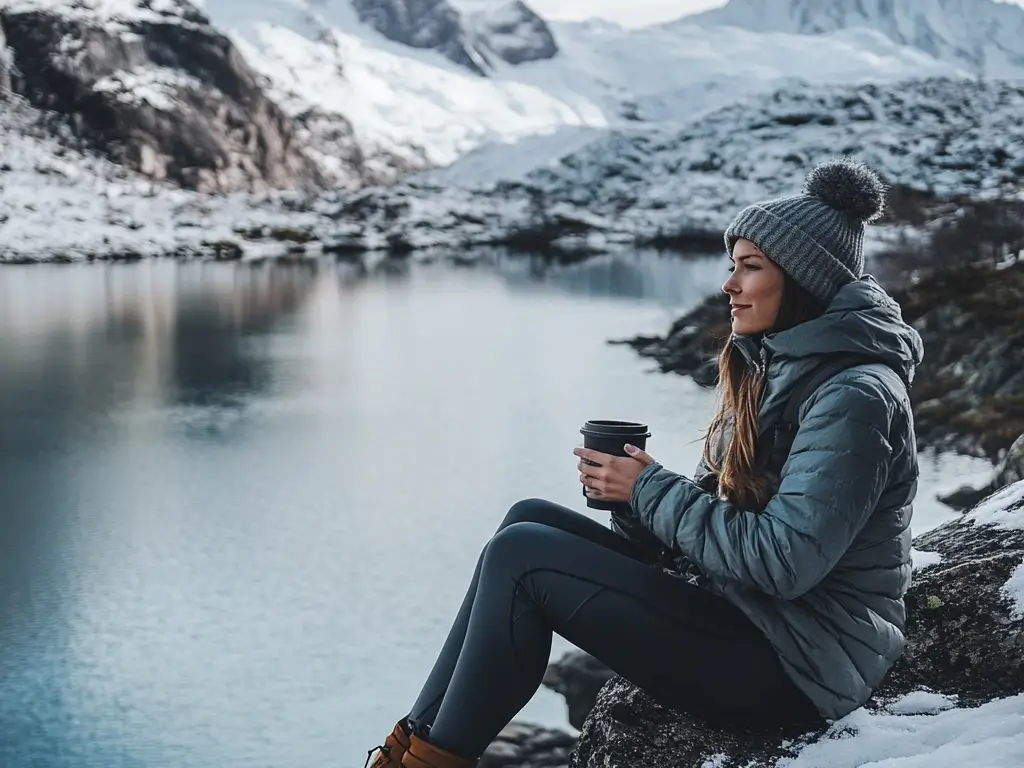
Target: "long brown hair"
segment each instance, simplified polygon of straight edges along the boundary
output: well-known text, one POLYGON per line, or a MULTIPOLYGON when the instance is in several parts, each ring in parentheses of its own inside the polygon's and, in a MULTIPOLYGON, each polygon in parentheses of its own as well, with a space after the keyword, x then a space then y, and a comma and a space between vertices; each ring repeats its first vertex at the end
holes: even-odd
MULTIPOLYGON (((757 456, 758 416, 765 384, 764 374, 754 370, 730 335, 719 357, 718 406, 705 438, 703 458, 707 468, 717 476, 719 494, 742 508, 762 510, 775 492, 772 484, 759 465, 757 456)), ((778 316, 770 332, 779 332, 823 314, 827 307, 784 273, 783 293, 778 316)))

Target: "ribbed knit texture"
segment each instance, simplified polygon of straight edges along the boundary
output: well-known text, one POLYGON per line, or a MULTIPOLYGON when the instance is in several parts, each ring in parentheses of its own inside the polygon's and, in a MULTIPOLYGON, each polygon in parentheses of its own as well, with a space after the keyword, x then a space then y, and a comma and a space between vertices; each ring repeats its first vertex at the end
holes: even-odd
POLYGON ((855 216, 835 209, 817 197, 801 194, 796 196, 757 203, 742 210, 725 232, 725 242, 730 255, 737 240, 741 238, 750 240, 799 284, 823 302, 828 304, 842 286, 860 277, 864 268, 863 249, 864 223, 855 216))

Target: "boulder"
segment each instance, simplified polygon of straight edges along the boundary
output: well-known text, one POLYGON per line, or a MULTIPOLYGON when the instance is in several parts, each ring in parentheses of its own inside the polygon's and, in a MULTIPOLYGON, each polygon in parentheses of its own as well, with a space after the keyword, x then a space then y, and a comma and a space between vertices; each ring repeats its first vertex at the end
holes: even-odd
POLYGON ((13 56, 12 87, 33 105, 60 117, 73 134, 117 161, 159 180, 169 180, 200 191, 217 192, 253 189, 311 187, 321 181, 316 164, 302 151, 290 119, 264 92, 262 81, 227 37, 216 31, 193 5, 177 1, 161 3, 158 9, 123 6, 124 16, 105 16, 109 8, 72 5, 58 13, 26 4, 0 10, 0 29, 13 56))
MULTIPOLYGON (((915 559, 920 564, 907 597, 907 649, 865 710, 878 711, 911 692, 935 691, 966 707, 1024 693, 1024 480, 993 494, 966 515, 915 538, 915 559)), ((806 745, 819 740, 848 737, 853 726, 844 719, 827 729, 802 726, 753 730, 717 728, 697 718, 663 707, 623 678, 613 677, 602 689, 586 721, 571 764, 576 768, 621 768, 650 765, 684 768, 743 765, 747 768, 773 767, 780 758, 795 755, 806 745)), ((576 661, 573 666, 594 675, 598 663, 576 661)), ((578 711, 587 707, 587 702, 581 696, 571 705, 578 711)))
POLYGON ((505 728, 488 748, 480 760, 479 768, 567 768, 572 750, 576 742, 576 737, 562 731, 525 723, 513 722, 505 728))
POLYGON ((621 677, 614 677, 602 690, 582 732, 570 765, 574 768, 631 768, 635 766, 657 766, 661 768, 702 768, 723 766, 726 756, 740 758, 738 764, 748 768, 774 767, 780 758, 795 755, 800 746, 814 736, 799 729, 776 728, 753 730, 715 728, 702 721, 663 707, 641 690, 621 677))

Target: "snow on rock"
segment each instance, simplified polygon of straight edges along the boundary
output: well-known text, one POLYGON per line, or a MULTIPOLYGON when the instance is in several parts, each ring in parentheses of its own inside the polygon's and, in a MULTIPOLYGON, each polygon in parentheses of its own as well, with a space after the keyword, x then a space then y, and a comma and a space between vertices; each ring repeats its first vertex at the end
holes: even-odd
POLYGON ((259 78, 224 36, 212 28, 198 10, 184 1, 79 0, 62 4, 46 0, 0 0, 0 23, 14 57, 13 89, 39 107, 66 116, 78 137, 107 153, 111 158, 158 180, 169 179, 188 187, 209 191, 305 186, 320 180, 316 164, 303 153, 288 117, 264 93, 259 78))
POLYGON ((1003 488, 991 495, 976 506, 966 515, 966 519, 970 520, 979 525, 989 525, 1012 531, 1024 531, 1024 514, 1019 513, 1024 504, 1024 480, 1013 483, 1003 488))
POLYGON ((147 21, 152 22, 174 21, 207 24, 207 19, 195 4, 185 0, 3 0, 0 5, 13 13, 40 11, 56 14, 68 19, 81 21, 110 23, 147 21))
POLYGON ((897 703, 888 711, 873 712, 858 710, 837 723, 824 737, 806 747, 794 758, 781 760, 773 768, 860 768, 868 766, 899 768, 962 768, 966 766, 984 766, 988 768, 1018 768, 1024 759, 1024 694, 993 701, 976 708, 934 710, 915 714, 904 714, 897 703))
MULTIPOLYGON (((749 98, 718 110, 679 130, 665 127, 601 132, 595 140, 515 179, 459 188, 447 182, 447 174, 460 175, 460 164, 385 190, 370 189, 339 201, 336 217, 356 228, 363 243, 400 239, 413 247, 519 242, 532 247, 558 246, 565 238, 592 248, 679 241, 701 236, 711 242, 740 208, 756 200, 797 192, 811 165, 836 154, 856 156, 877 168, 886 181, 939 195, 992 195, 1004 188, 1017 188, 1024 177, 1024 85, 1009 82, 932 79, 897 83, 832 86, 804 84, 749 98)), ((490 161, 496 165, 501 156, 492 152, 490 161)))
POLYGON ((551 59, 558 54, 559 48, 551 29, 545 21, 521 0, 510 0, 497 5, 489 3, 486 7, 468 11, 465 18, 474 40, 474 47, 493 63, 493 59, 487 52, 512 65, 518 65, 528 62, 551 59))
POLYGON ((485 69, 467 37, 460 14, 445 0, 350 0, 361 22, 371 27, 390 40, 412 47, 435 50, 454 62, 478 74, 483 74, 485 69))
POLYGON ((361 21, 391 40, 416 48, 435 50, 452 61, 479 75, 486 75, 501 61, 514 65, 551 58, 558 53, 558 46, 546 22, 520 0, 512 0, 503 4, 469 2, 465 14, 446 0, 350 0, 361 21))
POLYGON ((51 136, 46 117, 16 96, 0 103, 0 263, 47 260, 124 259, 165 255, 246 258, 283 253, 291 246, 284 239, 300 237, 303 230, 312 228, 318 217, 303 206, 288 205, 289 196, 278 200, 202 194, 148 178, 87 149, 75 149, 68 141, 51 136), (239 232, 269 233, 271 238, 242 236, 239 232))
POLYGON ((934 552, 929 552, 912 549, 912 561, 914 571, 921 570, 941 563, 942 559, 941 554, 934 552))
POLYGON ((1012 603, 1012 610, 1011 615, 1016 618, 1024 618, 1024 561, 1022 564, 1018 565, 1003 588, 1004 594, 1012 603))
POLYGON ((990 0, 893 0, 873 2, 858 0, 731 0, 724 7, 685 17, 684 22, 705 25, 727 25, 754 30, 818 34, 861 28, 876 30, 898 44, 916 47, 929 55, 967 68, 976 76, 1000 78, 1019 78, 1024 76, 1024 9, 1012 4, 990 0))

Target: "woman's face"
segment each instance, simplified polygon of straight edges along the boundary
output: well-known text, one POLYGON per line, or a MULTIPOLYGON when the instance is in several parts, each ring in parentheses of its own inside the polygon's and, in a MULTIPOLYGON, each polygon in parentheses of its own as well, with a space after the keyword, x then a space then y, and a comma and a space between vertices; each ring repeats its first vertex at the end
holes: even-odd
POLYGON ((739 239, 733 248, 731 274, 722 289, 730 296, 732 331, 739 335, 750 335, 765 332, 772 328, 778 316, 782 299, 784 280, 784 271, 749 240, 739 239))

